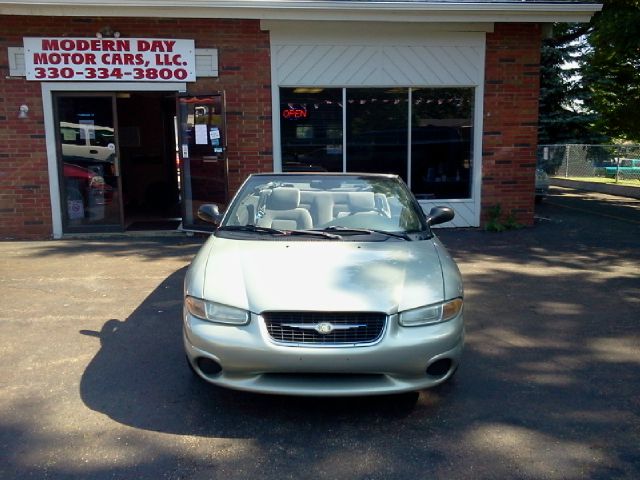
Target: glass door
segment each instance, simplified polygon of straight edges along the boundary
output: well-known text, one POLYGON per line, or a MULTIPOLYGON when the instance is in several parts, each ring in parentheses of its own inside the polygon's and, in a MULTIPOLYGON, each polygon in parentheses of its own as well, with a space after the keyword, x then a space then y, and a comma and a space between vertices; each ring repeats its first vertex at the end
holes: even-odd
POLYGON ((115 94, 77 95, 55 94, 54 101, 56 115, 58 164, 60 181, 63 228, 65 232, 117 231, 123 230, 121 188, 115 108, 115 94))
POLYGON ((177 100, 178 134, 178 147, 182 176, 183 230, 210 231, 215 227, 197 218, 197 211, 200 205, 207 203, 217 203, 222 211, 226 207, 228 199, 228 168, 227 164, 224 105, 222 93, 207 95, 180 95, 177 100))

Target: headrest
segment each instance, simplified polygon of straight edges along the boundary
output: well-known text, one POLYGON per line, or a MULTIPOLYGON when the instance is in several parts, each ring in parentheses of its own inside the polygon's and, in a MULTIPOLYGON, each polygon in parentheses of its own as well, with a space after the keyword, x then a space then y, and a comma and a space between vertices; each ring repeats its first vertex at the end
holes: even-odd
POLYGON ((274 188, 267 201, 266 208, 270 210, 291 210, 299 207, 300 199, 300 192, 297 188, 287 187, 274 188))
POLYGON ((352 211, 369 211, 375 209, 375 200, 373 192, 348 192, 348 200, 352 211))

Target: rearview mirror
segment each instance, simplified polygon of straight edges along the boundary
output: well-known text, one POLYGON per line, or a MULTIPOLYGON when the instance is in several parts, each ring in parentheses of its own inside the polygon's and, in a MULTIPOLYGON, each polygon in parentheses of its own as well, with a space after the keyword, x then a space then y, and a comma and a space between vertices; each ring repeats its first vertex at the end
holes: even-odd
POLYGON ((218 204, 203 204, 198 208, 197 217, 206 222, 214 224, 218 224, 221 222, 223 215, 219 210, 218 204))
POLYGON ((430 226, 445 223, 453 219, 455 215, 453 209, 443 206, 439 206, 432 208, 426 218, 427 222, 430 226))

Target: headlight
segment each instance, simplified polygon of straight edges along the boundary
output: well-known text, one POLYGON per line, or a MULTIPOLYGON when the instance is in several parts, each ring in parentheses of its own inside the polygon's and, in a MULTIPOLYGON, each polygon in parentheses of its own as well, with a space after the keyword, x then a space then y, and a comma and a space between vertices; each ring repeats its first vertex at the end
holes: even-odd
POLYGON ((437 304, 425 306, 410 310, 405 311, 400 313, 399 320, 400 325, 407 327, 427 325, 447 321, 453 319, 461 312, 463 305, 463 301, 460 297, 452 300, 437 304))
POLYGON ((249 312, 241 309, 203 300, 198 298, 187 296, 185 299, 185 306, 190 314, 201 319, 219 323, 235 325, 244 325, 248 323, 250 318, 249 312))

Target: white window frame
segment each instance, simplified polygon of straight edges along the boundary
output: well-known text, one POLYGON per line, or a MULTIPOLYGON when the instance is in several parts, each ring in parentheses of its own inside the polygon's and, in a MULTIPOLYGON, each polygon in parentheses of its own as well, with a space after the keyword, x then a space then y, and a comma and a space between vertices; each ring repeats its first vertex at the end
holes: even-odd
MULTIPOLYGON (((441 88, 456 89, 454 88, 465 89, 471 89, 474 93, 474 109, 475 103, 476 88, 472 86, 464 87, 465 86, 445 87, 417 87, 398 87, 407 89, 408 106, 407 111, 408 118, 407 121, 407 142, 408 148, 406 160, 407 162, 407 185, 413 192, 412 183, 412 136, 413 90, 421 88, 431 88, 436 89, 441 88)), ((341 87, 342 107, 342 173, 348 173, 347 164, 348 160, 347 155, 347 110, 348 106, 347 97, 348 99, 347 91, 351 88, 357 87, 341 87)), ((454 200, 467 201, 473 196, 473 188, 470 188, 469 197, 461 199, 441 199, 448 201, 454 200)), ((280 169, 275 171, 282 172, 282 163, 280 154, 280 169)), ((473 176, 474 162, 472 161, 471 171, 473 176)), ((365 87, 370 89, 383 88, 377 87, 365 87)), ((277 112, 280 112, 281 105, 278 105, 277 112)), ((339 87, 326 87, 336 89, 339 87)), ((474 137, 471 142, 476 142, 474 137)), ((292 88, 290 87, 279 87, 282 88, 292 88)), ((474 155, 473 150, 470 154, 474 155)), ((279 144, 281 145, 281 136, 279 144)))

